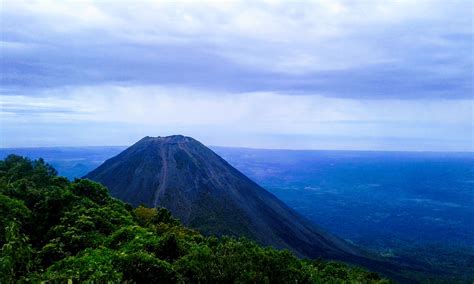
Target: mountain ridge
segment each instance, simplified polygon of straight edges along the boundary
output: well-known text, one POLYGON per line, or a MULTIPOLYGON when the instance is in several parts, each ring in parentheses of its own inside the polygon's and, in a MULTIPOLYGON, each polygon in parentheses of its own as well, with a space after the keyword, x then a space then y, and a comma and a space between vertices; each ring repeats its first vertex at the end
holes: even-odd
POLYGON ((354 263, 387 272, 384 263, 367 256, 366 253, 345 241, 326 232, 300 215, 277 198, 240 172, 211 150, 195 139, 180 135, 163 137, 144 137, 118 155, 108 160, 84 177, 100 182, 108 187, 112 195, 136 206, 143 204, 154 207, 164 207, 185 224, 207 235, 224 235, 245 236, 262 244, 290 250, 301 257, 334 259, 354 263))
MULTIPOLYGON (((177 217, 183 222, 199 229, 197 222, 204 222, 203 218, 195 217, 197 208, 190 203, 189 199, 197 198, 199 204, 213 202, 210 206, 222 201, 227 207, 234 207, 236 202, 229 201, 226 195, 222 195, 222 190, 228 190, 238 202, 239 208, 232 208, 242 220, 241 225, 251 221, 241 215, 241 211, 248 212, 257 207, 264 211, 270 211, 269 216, 276 215, 281 217, 281 210, 291 214, 285 221, 292 219, 300 220, 302 217, 284 204, 272 194, 265 190, 241 173, 212 151, 193 138, 180 135, 174 135, 165 137, 145 137, 123 152, 128 159, 136 159, 137 152, 144 154, 141 159, 146 164, 146 168, 135 168, 134 175, 139 175, 140 180, 134 188, 146 193, 147 198, 141 198, 135 194, 136 198, 129 198, 130 190, 123 193, 109 180, 102 175, 101 170, 112 165, 112 172, 118 166, 113 159, 123 154, 110 159, 86 176, 88 178, 99 181, 108 186, 112 194, 123 200, 127 201, 136 206, 142 203, 146 205, 155 207, 160 206, 168 208, 177 217), (184 184, 186 187, 176 190, 177 184, 169 179, 179 176, 174 172, 170 172, 171 163, 179 171, 186 167, 186 171, 191 172, 193 180, 184 184), (240 179, 244 186, 228 186, 223 179, 215 175, 223 175, 224 172, 240 179), (159 179, 149 182, 143 180, 148 168, 149 163, 154 160, 155 164, 155 174, 158 173, 159 179), (211 169, 203 164, 204 160, 196 154, 196 147, 198 152, 219 165, 211 169), (272 204, 271 209, 248 197, 257 189, 258 193, 256 196, 258 200, 264 199, 266 203, 272 204), (178 195, 185 193, 191 195, 199 194, 208 195, 210 190, 214 191, 211 196, 193 196, 189 198, 182 198, 178 195), (192 208, 195 210, 183 210, 182 206, 186 209, 192 208), (201 173, 193 174, 200 169, 201 173), (222 197, 221 201, 215 200, 222 197)), ((238 230, 224 230, 222 231, 205 229, 203 233, 241 235, 241 231, 247 231, 243 235, 256 239, 265 244, 273 244, 278 243, 280 248, 287 247, 275 239, 267 242, 262 238, 257 238, 245 229, 249 224, 238 230)), ((272 232, 264 225, 261 217, 252 222, 265 232, 265 239, 272 238, 272 232)), ((319 234, 325 234, 321 229, 315 230, 308 225, 309 221, 305 220, 303 224, 319 234)), ((223 208, 211 208, 211 212, 230 211, 223 208)), ((137 160, 130 160, 131 165, 136 165, 137 160)), ((208 217, 216 217, 216 214, 208 217)), ((183 187, 183 183, 178 184, 183 187)))

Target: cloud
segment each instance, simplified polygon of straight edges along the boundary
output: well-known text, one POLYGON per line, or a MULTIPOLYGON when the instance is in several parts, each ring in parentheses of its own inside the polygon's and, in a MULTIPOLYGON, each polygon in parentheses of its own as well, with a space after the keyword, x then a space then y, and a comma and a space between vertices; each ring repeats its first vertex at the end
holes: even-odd
POLYGON ((107 84, 122 83, 140 85, 164 84, 209 90, 218 90, 234 92, 279 92, 321 95, 335 97, 404 98, 468 98, 472 92, 472 9, 470 1, 332 1, 321 0, 299 2, 277 1, 134 1, 3 1, 2 6, 1 79, 4 94, 18 93, 29 94, 22 89, 51 88, 74 85, 107 84))
MULTIPOLYGON (((109 85, 74 88, 62 88, 44 91, 33 97, 13 96, 3 96, 0 105, 0 119, 3 125, 2 136, 10 138, 13 134, 30 137, 29 143, 39 142, 29 135, 36 129, 50 129, 54 125, 67 132, 75 132, 64 138, 76 143, 75 137, 99 128, 105 133, 112 131, 119 137, 102 135, 101 144, 125 145, 145 135, 183 133, 201 138, 209 144, 260 147, 263 139, 267 146, 290 148, 294 147, 331 148, 330 144, 347 149, 379 149, 405 149, 402 141, 418 141, 417 150, 454 150, 472 150, 472 101, 466 100, 404 100, 344 99, 319 96, 289 96, 271 92, 249 93, 218 93, 197 92, 193 89, 174 88, 163 86, 130 87, 109 85), (17 134, 18 129, 22 129, 23 134, 17 134), (287 140, 293 136, 293 141, 287 140)), ((43 139, 44 134, 35 139, 43 139)))
POLYGON ((5 0, 1 6, 0 66, 0 145, 7 146, 130 144, 142 136, 182 133, 195 136, 208 144, 284 148, 397 149, 406 150, 473 150, 473 58, 472 3, 468 1, 421 0, 365 1, 320 0, 308 1, 146 1, 44 1, 5 0))

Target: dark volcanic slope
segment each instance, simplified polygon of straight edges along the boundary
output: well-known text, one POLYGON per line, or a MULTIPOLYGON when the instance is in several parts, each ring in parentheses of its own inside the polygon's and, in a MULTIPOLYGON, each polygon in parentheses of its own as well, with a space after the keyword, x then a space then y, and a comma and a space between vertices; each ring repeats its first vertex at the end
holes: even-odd
POLYGON ((161 206, 167 208, 185 224, 206 234, 246 236, 257 241, 261 244, 290 249, 299 255, 313 258, 320 257, 343 260, 357 263, 380 270, 379 263, 363 257, 349 244, 325 232, 299 215, 274 196, 245 176, 212 151, 194 139, 182 136, 157 137, 146 137, 116 156, 110 159, 85 177, 99 182, 108 187, 112 195, 133 205, 161 206))

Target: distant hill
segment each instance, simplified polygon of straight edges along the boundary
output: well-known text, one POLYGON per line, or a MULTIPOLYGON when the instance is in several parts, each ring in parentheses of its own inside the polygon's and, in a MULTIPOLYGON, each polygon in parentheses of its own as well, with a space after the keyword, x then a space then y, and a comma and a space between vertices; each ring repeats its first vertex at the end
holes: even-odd
POLYGON ((14 154, 27 157, 31 159, 37 159, 42 158, 55 168, 61 175, 66 177, 71 180, 81 177, 96 168, 107 159, 118 154, 126 148, 125 146, 90 146, 86 147, 48 147, 26 148, 0 148, 0 159, 5 159, 9 154, 14 154))
POLYGON ((192 138, 178 135, 166 137, 145 137, 118 155, 108 160, 84 177, 100 182, 108 187, 112 195, 135 206, 142 204, 152 207, 164 207, 168 209, 185 224, 207 235, 223 235, 246 236, 264 245, 269 245, 279 248, 287 248, 302 257, 334 259, 360 264, 390 274, 386 269, 389 265, 367 256, 349 243, 327 233, 301 216, 274 196, 241 173, 204 145, 192 138))

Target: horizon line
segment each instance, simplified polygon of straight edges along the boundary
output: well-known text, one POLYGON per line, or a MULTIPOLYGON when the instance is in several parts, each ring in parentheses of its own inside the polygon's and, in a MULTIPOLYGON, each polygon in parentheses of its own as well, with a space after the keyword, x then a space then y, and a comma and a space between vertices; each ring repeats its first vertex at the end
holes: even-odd
MULTIPOLYGON (((461 154, 474 154, 474 150, 469 151, 469 150, 460 151, 456 150, 387 150, 379 149, 381 150, 367 149, 335 149, 309 148, 305 149, 285 148, 264 148, 260 147, 238 146, 229 146, 213 145, 209 145, 203 144, 207 147, 212 148, 223 148, 255 150, 270 151, 299 151, 303 152, 306 151, 347 152, 378 152, 401 153, 427 153, 425 154, 434 153, 461 154)), ((68 146, 30 146, 10 147, 6 147, 0 146, 0 150, 17 149, 38 149, 71 148, 123 148, 125 149, 132 146, 135 143, 128 145, 106 145, 68 146)))

